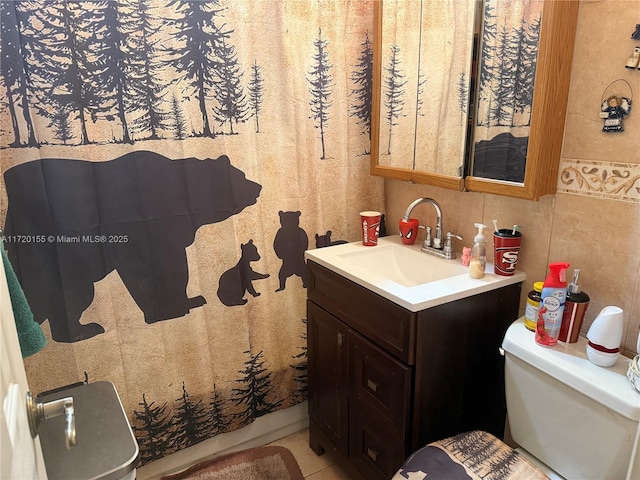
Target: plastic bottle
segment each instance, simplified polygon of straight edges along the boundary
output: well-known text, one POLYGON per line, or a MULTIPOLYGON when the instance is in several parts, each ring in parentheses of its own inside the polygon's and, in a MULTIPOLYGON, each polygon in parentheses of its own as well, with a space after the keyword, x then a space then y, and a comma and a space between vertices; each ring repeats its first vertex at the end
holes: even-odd
POLYGON ((566 276, 566 269, 571 265, 566 262, 557 262, 549 264, 550 271, 543 284, 536 328, 535 337, 536 343, 545 346, 553 346, 557 344, 560 331, 566 298, 567 289, 566 276))
POLYGON ((524 324, 527 329, 531 331, 536 331, 537 317, 541 297, 541 293, 543 286, 543 281, 534 282, 533 288, 534 289, 528 292, 525 310, 524 324))
POLYGON ((478 228, 478 232, 474 239, 474 244, 472 248, 469 269, 469 276, 476 279, 483 278, 485 274, 486 258, 486 240, 483 231, 487 225, 476 223, 473 225, 478 228))
POLYGON ((567 288, 567 294, 561 328, 559 336, 559 340, 564 342, 571 343, 577 342, 584 317, 590 301, 590 297, 586 293, 582 291, 579 282, 580 269, 574 269, 573 274, 573 278, 567 288))

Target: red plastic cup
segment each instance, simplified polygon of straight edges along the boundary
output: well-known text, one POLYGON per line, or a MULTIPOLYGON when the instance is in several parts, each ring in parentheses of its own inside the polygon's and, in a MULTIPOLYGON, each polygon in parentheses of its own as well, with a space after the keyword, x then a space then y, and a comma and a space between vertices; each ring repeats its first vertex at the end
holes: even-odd
POLYGON ((418 232, 419 223, 418 219, 410 218, 406 221, 400 220, 399 224, 400 236, 404 244, 411 245, 415 242, 418 232))
POLYGON ((360 212, 362 227, 363 240, 362 241, 363 245, 368 246, 373 246, 377 245, 378 241, 379 229, 381 217, 381 213, 376 211, 364 211, 360 212))
POLYGON ((513 275, 516 269, 516 265, 522 240, 522 234, 518 231, 514 231, 511 229, 501 229, 494 233, 494 273, 498 275, 507 276, 513 275))

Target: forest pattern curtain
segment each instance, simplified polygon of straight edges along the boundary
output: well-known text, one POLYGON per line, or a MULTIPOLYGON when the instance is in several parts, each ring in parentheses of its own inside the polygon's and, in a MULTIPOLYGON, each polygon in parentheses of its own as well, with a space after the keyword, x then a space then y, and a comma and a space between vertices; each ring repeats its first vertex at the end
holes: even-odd
POLYGON ((474 143, 473 176, 523 183, 529 134, 542 11, 542 0, 486 0, 484 5, 481 58, 478 74, 479 87, 474 130, 474 143))
POLYGON ((370 134, 372 3, 367 0, 124 0, 114 1, 28 0, 1 2, 1 217, 6 237, 5 244, 35 316, 49 339, 47 347, 25 361, 31 389, 38 393, 82 380, 114 382, 134 429, 145 463, 223 432, 234 430, 269 412, 294 405, 306 398, 306 275, 303 250, 359 238, 359 210, 383 208, 382 182, 368 175, 370 134))

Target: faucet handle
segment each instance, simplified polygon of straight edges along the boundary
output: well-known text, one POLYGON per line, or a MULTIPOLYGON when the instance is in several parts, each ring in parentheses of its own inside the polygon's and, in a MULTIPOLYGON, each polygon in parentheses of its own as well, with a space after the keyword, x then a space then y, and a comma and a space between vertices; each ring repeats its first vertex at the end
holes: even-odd
POLYGON ((460 240, 464 239, 460 236, 451 232, 447 232, 446 235, 446 239, 443 251, 444 251, 445 254, 447 259, 454 259, 456 258, 455 253, 453 249, 452 242, 452 238, 454 237, 460 240))
POLYGON ((432 242, 431 233, 431 227, 429 226, 425 226, 427 227, 424 227, 426 232, 425 237, 423 243, 423 247, 431 247, 432 242))

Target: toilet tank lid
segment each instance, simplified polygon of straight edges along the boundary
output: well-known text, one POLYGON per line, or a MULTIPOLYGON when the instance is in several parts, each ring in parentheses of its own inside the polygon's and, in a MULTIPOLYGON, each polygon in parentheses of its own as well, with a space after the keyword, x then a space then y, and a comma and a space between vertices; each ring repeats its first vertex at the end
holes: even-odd
POLYGON ((560 342, 554 347, 544 347, 537 344, 534 339, 534 333, 525 328, 523 318, 520 318, 509 327, 505 335, 502 346, 506 356, 510 354, 528 363, 568 386, 628 418, 635 421, 640 421, 640 394, 633 389, 626 376, 630 359, 621 355, 613 366, 606 368, 595 365, 587 359, 586 351, 587 339, 581 336, 577 343, 566 343, 560 342))

